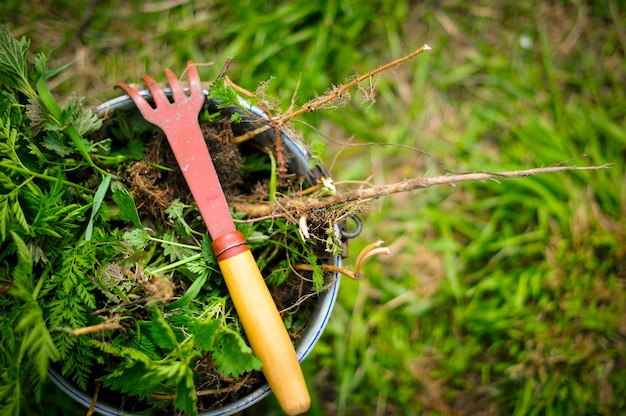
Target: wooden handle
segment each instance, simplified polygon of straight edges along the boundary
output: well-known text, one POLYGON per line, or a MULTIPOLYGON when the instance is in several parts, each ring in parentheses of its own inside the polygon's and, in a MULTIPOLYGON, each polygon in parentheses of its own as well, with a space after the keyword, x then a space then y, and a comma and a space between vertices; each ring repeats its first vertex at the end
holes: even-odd
POLYGON ((213 245, 220 267, 238 315, 254 354, 262 361, 262 370, 283 411, 289 415, 296 415, 308 411, 311 401, 300 365, 286 328, 250 250, 243 244, 236 245, 230 253, 218 248, 215 243, 213 245))

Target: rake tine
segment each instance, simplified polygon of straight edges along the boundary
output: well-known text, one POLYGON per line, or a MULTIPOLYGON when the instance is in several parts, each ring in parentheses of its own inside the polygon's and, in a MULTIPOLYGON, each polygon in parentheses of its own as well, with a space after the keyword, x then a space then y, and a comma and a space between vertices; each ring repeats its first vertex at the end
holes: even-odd
POLYGON ((117 83, 116 87, 123 89, 126 94, 130 97, 142 114, 146 120, 150 121, 153 117, 154 110, 150 104, 132 87, 125 83, 117 83))
POLYGON ((165 107, 170 104, 165 94, 154 79, 148 75, 144 75, 143 79, 149 90, 151 95, 153 98, 156 108, 165 107))
POLYGON ((169 83, 171 90, 173 96, 174 102, 179 103, 186 99, 186 96, 177 78, 173 72, 169 69, 165 69, 165 73, 169 83))
POLYGON ((201 81, 198 73, 197 68, 190 60, 187 65, 189 82, 190 82, 190 88, 191 96, 197 99, 201 96, 204 101, 204 93, 202 87, 201 81))

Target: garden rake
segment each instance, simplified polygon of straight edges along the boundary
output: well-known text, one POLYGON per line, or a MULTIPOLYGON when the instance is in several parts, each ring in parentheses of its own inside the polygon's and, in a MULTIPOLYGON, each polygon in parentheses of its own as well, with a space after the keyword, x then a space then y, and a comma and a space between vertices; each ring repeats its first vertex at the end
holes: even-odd
POLYGON ((189 76, 190 94, 186 94, 175 75, 169 70, 165 70, 172 96, 172 103, 151 76, 145 75, 143 79, 154 101, 155 109, 133 88, 123 83, 118 84, 130 97, 146 120, 162 129, 170 145, 212 239, 212 247, 245 333, 255 355, 261 359, 263 373, 284 412, 293 415, 305 412, 310 408, 310 396, 293 345, 270 293, 242 234, 236 229, 198 121, 198 115, 205 101, 205 96, 197 70, 193 63, 189 61, 187 68, 189 76))

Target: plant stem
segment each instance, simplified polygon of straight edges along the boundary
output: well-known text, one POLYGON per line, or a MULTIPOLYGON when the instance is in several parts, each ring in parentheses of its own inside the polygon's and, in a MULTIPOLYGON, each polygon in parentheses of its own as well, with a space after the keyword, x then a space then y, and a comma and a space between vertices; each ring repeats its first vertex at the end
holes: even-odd
POLYGON ((25 175, 34 177, 52 182, 60 182, 65 185, 76 188, 89 193, 94 193, 95 191, 91 189, 75 183, 66 180, 32 171, 26 168, 20 167, 11 164, 10 169, 16 172, 21 173, 25 175))
POLYGON ((152 275, 157 274, 164 273, 162 272, 168 271, 192 261, 200 259, 202 255, 203 254, 199 253, 197 254, 189 257, 185 259, 180 260, 176 262, 168 264, 162 267, 152 270, 148 270, 152 275))
POLYGON ((233 143, 238 144, 250 139, 272 127, 276 129, 298 116, 315 110, 343 96, 351 88, 357 85, 363 81, 372 77, 391 68, 401 64, 417 56, 426 51, 431 49, 428 45, 424 45, 411 53, 377 68, 365 74, 360 76, 346 84, 335 88, 329 93, 313 101, 306 104, 297 110, 280 117, 270 119, 269 125, 264 125, 234 138, 233 143))
POLYGON ((423 46, 411 53, 377 68, 365 74, 342 86, 336 88, 330 93, 323 96, 316 100, 305 105, 299 109, 274 120, 277 125, 281 125, 304 113, 312 111, 325 105, 332 101, 341 97, 351 88, 365 80, 374 76, 391 68, 401 64, 409 60, 426 51, 432 49, 427 45, 423 45, 423 46))

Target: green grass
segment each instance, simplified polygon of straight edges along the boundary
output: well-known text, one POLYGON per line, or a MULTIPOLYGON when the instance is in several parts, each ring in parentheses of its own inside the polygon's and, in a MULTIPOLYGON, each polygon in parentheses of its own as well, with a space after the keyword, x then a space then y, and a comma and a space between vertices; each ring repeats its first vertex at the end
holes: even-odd
MULTIPOLYGON (((302 118, 336 141, 362 143, 402 144, 420 148, 453 171, 518 169, 555 164, 586 153, 574 164, 613 164, 611 170, 554 174, 499 182, 469 183, 390 197, 373 204, 366 215, 363 235, 350 243, 352 255, 379 236, 392 248, 392 256, 368 263, 363 281, 343 280, 339 300, 323 339, 303 366, 315 400, 311 414, 510 414, 521 415, 620 414, 626 410, 626 233, 625 226, 626 196, 626 8, 617 0, 578 2, 466 2, 453 0, 439 6, 404 1, 250 2, 182 2, 173 8, 149 12, 143 2, 100 1, 79 43, 73 36, 87 2, 55 1, 44 8, 9 0, 0 10, 16 34, 30 36, 34 48, 52 49, 56 64, 74 63, 57 81, 55 92, 62 97, 77 91, 93 104, 117 94, 111 87, 118 81, 137 81, 146 71, 160 78, 165 66, 180 72, 187 59, 216 64, 201 71, 205 80, 215 75, 228 55, 234 59, 228 76, 249 90, 272 78, 267 90, 286 111, 295 92, 298 105, 355 76, 429 43, 433 50, 377 78, 377 102, 367 103, 354 91, 352 101, 339 109, 321 111, 302 118), (530 41, 531 47, 523 47, 520 39, 530 41)), ((443 174, 432 160, 404 148, 386 146, 342 147, 326 142, 327 164, 340 152, 332 168, 335 180, 365 180, 380 184, 417 176, 443 174)), ((276 403, 270 399, 246 414, 278 414, 276 403)), ((296 125, 308 141, 322 138, 313 130, 296 125)))

